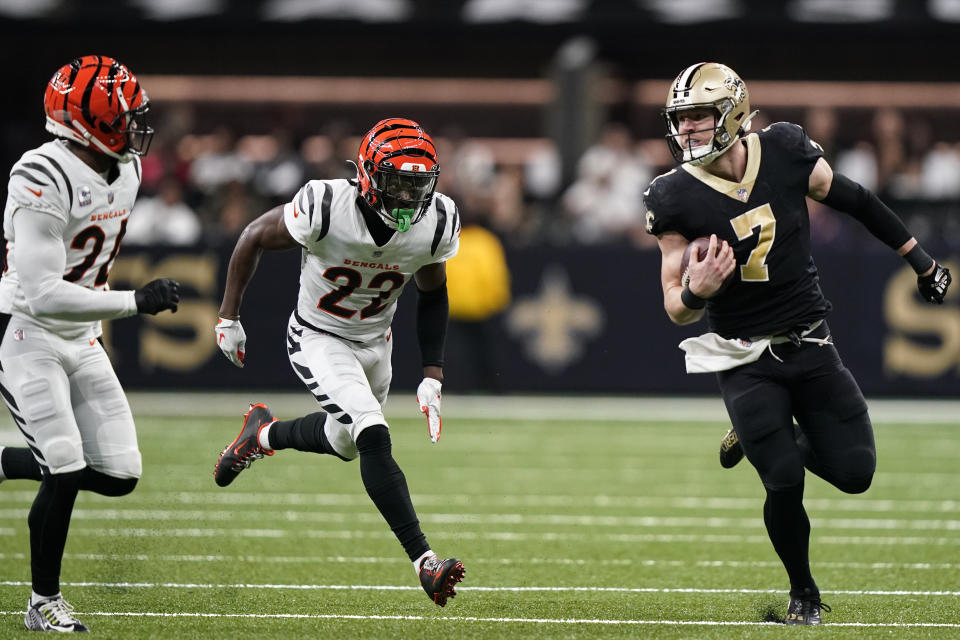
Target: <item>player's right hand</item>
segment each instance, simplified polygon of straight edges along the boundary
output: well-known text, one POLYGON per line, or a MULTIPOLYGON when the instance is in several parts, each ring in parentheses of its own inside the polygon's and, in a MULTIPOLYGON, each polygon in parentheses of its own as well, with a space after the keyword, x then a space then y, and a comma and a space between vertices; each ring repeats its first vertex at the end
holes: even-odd
POLYGON ((180 299, 180 282, 170 278, 159 278, 148 283, 135 291, 135 299, 138 313, 154 315, 161 311, 168 309, 176 313, 180 299))
POLYGON ((244 367, 246 335, 239 319, 233 320, 220 317, 215 329, 217 345, 229 360, 238 367, 244 367))
POLYGON ((711 234, 709 246, 702 260, 696 250, 691 253, 688 269, 690 290, 700 298, 710 298, 718 292, 723 289, 736 266, 736 260, 732 247, 724 240, 720 240, 715 234, 711 234))
POLYGON ((927 276, 918 276, 918 289, 921 295, 926 301, 936 304, 942 304, 947 291, 952 281, 950 270, 936 262, 932 273, 927 276))

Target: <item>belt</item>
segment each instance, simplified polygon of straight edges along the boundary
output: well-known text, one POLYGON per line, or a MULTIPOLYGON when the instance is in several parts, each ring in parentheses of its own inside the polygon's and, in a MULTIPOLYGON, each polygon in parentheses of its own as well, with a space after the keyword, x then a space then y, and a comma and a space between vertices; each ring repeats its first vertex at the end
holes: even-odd
POLYGON ((294 317, 297 322, 306 328, 318 333, 356 344, 360 345, 365 344, 363 342, 346 338, 315 326, 303 319, 299 314, 297 310, 294 310, 294 317))
POLYGON ((791 343, 795 346, 799 347, 802 342, 810 342, 818 344, 826 344, 831 342, 829 334, 822 318, 808 325, 800 325, 782 333, 774 335, 771 340, 771 344, 780 344, 791 343), (823 335, 816 336, 812 335, 823 326, 822 331, 817 332, 823 335))

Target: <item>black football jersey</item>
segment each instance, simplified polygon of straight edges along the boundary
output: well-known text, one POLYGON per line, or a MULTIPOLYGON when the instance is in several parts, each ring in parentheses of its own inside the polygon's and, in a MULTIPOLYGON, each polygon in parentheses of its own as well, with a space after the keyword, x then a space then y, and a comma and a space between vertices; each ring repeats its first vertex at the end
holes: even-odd
POLYGON ((734 183, 712 175, 701 168, 685 164, 654 179, 644 196, 648 232, 655 235, 675 231, 689 240, 715 234, 733 247, 738 265, 731 286, 707 301, 706 311, 711 330, 726 338, 749 338, 775 334, 824 318, 832 308, 820 289, 817 271, 810 252, 809 216, 805 199, 812 169, 823 152, 798 125, 781 122, 744 137, 748 153, 746 170, 742 182, 734 183))

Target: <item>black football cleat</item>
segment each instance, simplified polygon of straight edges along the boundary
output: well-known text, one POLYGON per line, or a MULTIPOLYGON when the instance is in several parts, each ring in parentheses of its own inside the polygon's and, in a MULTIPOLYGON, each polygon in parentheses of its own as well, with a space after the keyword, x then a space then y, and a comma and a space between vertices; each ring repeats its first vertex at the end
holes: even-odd
POLYGON ((432 556, 422 563, 419 573, 420 582, 427 595, 436 604, 442 607, 446 605, 448 599, 456 596, 455 585, 463 580, 465 570, 462 562, 455 558, 450 558, 442 560, 436 556, 432 556))
POLYGON ((216 484, 222 487, 229 485, 242 471, 250 466, 253 461, 260 459, 265 455, 273 455, 274 451, 265 449, 260 446, 258 438, 261 429, 277 420, 265 404, 258 403, 251 405, 244 417, 244 424, 239 434, 221 453, 215 466, 214 473, 216 484))
POLYGON ((805 589, 804 595, 796 597, 792 596, 789 603, 787 615, 784 621, 785 625, 821 625, 821 611, 830 612, 831 608, 820 600, 819 594, 811 594, 809 589, 805 589))
POLYGON ((721 440, 720 449, 720 462, 722 467, 728 469, 737 465, 743 457, 744 453, 735 430, 731 427, 721 440))

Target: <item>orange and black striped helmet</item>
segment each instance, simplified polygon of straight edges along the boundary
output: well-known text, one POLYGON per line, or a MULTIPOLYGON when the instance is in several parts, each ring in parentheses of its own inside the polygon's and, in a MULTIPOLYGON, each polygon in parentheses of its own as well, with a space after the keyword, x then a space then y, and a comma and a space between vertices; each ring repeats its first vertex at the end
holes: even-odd
POLYGON ((405 232, 423 217, 432 201, 439 173, 439 167, 435 145, 430 137, 417 122, 403 118, 388 118, 379 122, 364 135, 359 148, 358 161, 358 189, 361 195, 386 221, 390 227, 405 232))
POLYGON ((45 92, 44 107, 47 121, 46 129, 54 134, 93 148, 122 161, 129 161, 133 155, 141 156, 147 153, 154 131, 146 124, 146 113, 149 108, 148 97, 131 71, 117 60, 106 56, 88 55, 76 59, 60 68, 52 77, 45 92))

